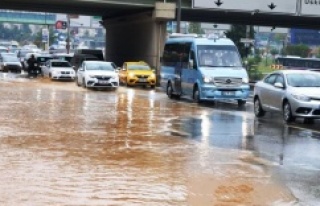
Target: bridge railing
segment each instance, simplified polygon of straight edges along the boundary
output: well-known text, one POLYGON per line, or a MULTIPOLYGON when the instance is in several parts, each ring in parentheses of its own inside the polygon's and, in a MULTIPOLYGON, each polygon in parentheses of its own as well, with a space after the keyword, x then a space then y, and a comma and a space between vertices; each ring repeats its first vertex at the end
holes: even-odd
POLYGON ((38 24, 55 24, 56 19, 56 15, 55 14, 47 13, 24 12, 13 11, 7 10, 4 10, 0 11, 0 22, 15 23, 19 23, 38 24))

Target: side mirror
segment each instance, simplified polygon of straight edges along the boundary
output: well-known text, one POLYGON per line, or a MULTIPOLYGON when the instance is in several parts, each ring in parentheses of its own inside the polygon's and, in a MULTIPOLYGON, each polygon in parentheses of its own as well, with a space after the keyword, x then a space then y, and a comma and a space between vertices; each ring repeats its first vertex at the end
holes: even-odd
POLYGON ((194 68, 194 60, 189 60, 189 68, 192 68, 190 69, 194 68))
POLYGON ((79 68, 78 71, 84 71, 84 69, 83 68, 79 68))
POLYGON ((282 83, 278 82, 274 84, 275 87, 280 88, 284 88, 284 85, 282 83))

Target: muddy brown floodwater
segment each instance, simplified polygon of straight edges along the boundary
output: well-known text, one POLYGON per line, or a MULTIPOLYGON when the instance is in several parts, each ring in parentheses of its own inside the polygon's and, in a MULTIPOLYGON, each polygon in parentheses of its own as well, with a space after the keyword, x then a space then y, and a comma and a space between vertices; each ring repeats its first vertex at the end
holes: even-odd
POLYGON ((93 91, 77 87, 71 82, 52 82, 48 80, 0 81, 0 205, 17 206, 72 205, 76 206, 137 205, 155 206, 160 205, 227 206, 264 206, 295 205, 296 200, 274 172, 275 165, 256 157, 249 151, 217 148, 207 145, 205 141, 199 142, 183 137, 183 133, 173 132, 172 120, 203 115, 206 109, 168 100, 162 92, 130 88, 120 88, 116 91, 93 91))

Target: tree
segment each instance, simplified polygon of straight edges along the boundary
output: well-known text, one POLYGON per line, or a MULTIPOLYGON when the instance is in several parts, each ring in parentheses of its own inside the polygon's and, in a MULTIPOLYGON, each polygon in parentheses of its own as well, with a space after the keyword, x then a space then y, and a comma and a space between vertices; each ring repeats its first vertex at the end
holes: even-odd
POLYGON ((194 22, 190 22, 189 24, 188 31, 189 33, 204 34, 204 32, 202 28, 201 29, 201 24, 199 23, 194 22))
POLYGON ((271 55, 275 56, 275 55, 279 54, 279 50, 274 48, 273 49, 272 48, 270 52, 271 54, 271 55))
POLYGON ((310 53, 310 48, 306 45, 301 44, 297 45, 288 45, 285 50, 285 53, 288 55, 293 55, 303 57, 308 57, 309 51, 310 53))
MULTIPOLYGON (((246 38, 246 30, 247 26, 245 25, 231 25, 231 29, 226 32, 226 36, 232 40, 236 45, 242 57, 246 57, 250 49, 249 47, 245 47, 245 44, 241 42, 240 41, 241 38, 246 38)), ((249 37, 247 38, 253 39, 254 35, 254 31, 253 26, 250 26, 249 33, 249 37)))

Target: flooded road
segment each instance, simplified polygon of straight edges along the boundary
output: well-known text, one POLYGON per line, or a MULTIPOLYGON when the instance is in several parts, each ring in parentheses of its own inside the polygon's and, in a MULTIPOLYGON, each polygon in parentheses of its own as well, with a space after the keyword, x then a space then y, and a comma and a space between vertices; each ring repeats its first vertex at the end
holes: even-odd
POLYGON ((297 124, 288 126, 283 124, 279 116, 268 115, 262 120, 254 119, 251 104, 242 109, 231 103, 206 104, 199 106, 186 100, 169 100, 163 92, 157 90, 121 87, 116 91, 102 91, 88 90, 78 87, 72 82, 62 82, 39 79, 32 80, 0 74, 0 182, 0 205, 30 205, 34 206, 53 205, 93 205, 147 205, 238 206, 319 205, 320 199, 320 160, 320 135, 317 131, 318 122, 314 125, 297 124))

